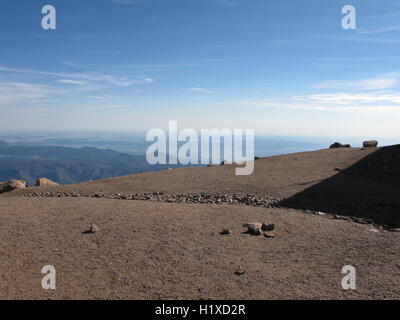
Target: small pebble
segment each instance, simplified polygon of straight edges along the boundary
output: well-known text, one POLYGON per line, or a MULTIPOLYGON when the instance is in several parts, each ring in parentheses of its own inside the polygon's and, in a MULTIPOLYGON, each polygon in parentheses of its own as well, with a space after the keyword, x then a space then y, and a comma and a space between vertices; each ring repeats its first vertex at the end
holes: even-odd
POLYGON ((90 228, 90 232, 93 233, 95 233, 99 231, 100 229, 97 225, 93 224, 92 224, 90 228))
POLYGON ((243 267, 239 266, 235 272, 234 273, 234 274, 239 276, 245 274, 246 272, 243 267))
POLYGON ((275 236, 275 234, 274 233, 270 231, 267 231, 263 233, 265 237, 270 238, 274 238, 275 236))

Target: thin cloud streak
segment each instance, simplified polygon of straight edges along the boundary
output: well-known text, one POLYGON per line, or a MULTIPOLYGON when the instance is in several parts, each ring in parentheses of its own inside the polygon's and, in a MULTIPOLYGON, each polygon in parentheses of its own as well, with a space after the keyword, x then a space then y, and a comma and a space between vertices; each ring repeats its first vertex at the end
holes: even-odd
POLYGON ((205 89, 206 88, 193 87, 195 88, 189 88, 188 90, 192 92, 204 93, 209 94, 215 93, 214 91, 205 89))
POLYGON ((398 80, 394 77, 380 77, 376 78, 365 79, 357 81, 329 81, 316 84, 312 86, 313 88, 324 89, 339 89, 362 90, 378 90, 389 89, 394 87, 398 84, 398 80))
POLYGON ((371 30, 359 29, 358 32, 360 34, 378 34, 388 32, 393 32, 400 31, 400 27, 398 26, 390 26, 392 27, 388 27, 377 29, 371 30))
POLYGON ((17 73, 30 74, 64 78, 68 78, 101 82, 108 83, 106 84, 122 87, 128 87, 137 84, 150 83, 154 80, 150 78, 143 78, 135 80, 124 77, 115 77, 111 75, 106 75, 90 73, 72 73, 54 72, 40 71, 29 69, 21 69, 11 68, 0 66, 0 71, 6 72, 17 73))

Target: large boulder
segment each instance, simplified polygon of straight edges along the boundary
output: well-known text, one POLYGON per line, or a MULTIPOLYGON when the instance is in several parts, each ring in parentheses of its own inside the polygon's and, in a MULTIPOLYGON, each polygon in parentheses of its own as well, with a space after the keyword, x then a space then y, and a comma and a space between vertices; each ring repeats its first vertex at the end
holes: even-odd
POLYGON ((331 149, 336 148, 349 148, 352 146, 349 144, 342 144, 338 142, 333 143, 332 146, 331 144, 329 148, 331 149))
POLYGON ((363 143, 363 147, 366 148, 377 147, 378 145, 378 141, 374 140, 369 140, 371 141, 364 141, 363 143))
POLYGON ((36 182, 35 186, 59 186, 59 184, 49 179, 42 177, 43 178, 39 178, 36 182))
POLYGON ((18 189, 23 189, 27 187, 26 184, 27 183, 23 180, 17 180, 13 179, 9 181, 4 183, 0 183, 0 193, 9 192, 18 189))

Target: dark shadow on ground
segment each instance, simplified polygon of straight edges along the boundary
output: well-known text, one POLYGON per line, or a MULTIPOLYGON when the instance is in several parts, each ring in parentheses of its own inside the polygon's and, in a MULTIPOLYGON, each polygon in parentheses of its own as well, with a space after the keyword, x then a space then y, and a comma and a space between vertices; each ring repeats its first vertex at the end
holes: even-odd
POLYGON ((310 187, 281 202, 282 206, 300 209, 306 209, 344 216, 358 217, 368 221, 372 221, 376 224, 391 228, 396 228, 400 227, 400 145, 378 148, 377 150, 351 166, 343 169, 337 168, 337 174, 310 187))

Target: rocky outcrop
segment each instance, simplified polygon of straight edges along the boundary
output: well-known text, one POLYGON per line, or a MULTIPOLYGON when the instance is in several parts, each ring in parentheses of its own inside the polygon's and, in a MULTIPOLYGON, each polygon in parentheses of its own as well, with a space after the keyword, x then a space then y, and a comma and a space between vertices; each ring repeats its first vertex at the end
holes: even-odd
POLYGON ((9 192, 18 189, 23 189, 27 187, 26 184, 27 183, 23 180, 14 180, 14 179, 4 183, 0 183, 0 193, 9 192))
POLYGON ((336 143, 331 144, 329 148, 329 149, 340 148, 349 148, 352 146, 349 144, 342 144, 338 142, 334 142, 336 143))
POLYGON ((42 177, 43 178, 39 178, 36 182, 35 186, 59 186, 59 184, 49 179, 42 177))
POLYGON ((366 148, 377 147, 378 145, 378 141, 374 140, 370 140, 368 141, 364 141, 363 143, 363 147, 366 148))

